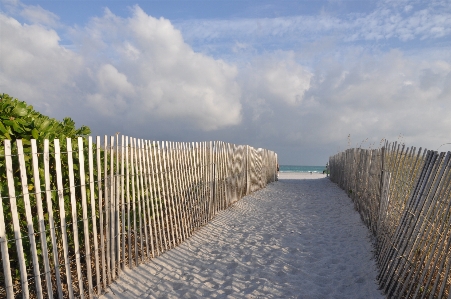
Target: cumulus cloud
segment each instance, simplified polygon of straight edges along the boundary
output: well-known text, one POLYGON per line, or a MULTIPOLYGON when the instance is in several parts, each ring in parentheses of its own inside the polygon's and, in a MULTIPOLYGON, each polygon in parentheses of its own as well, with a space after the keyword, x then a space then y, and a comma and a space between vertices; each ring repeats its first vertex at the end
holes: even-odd
POLYGON ((273 111, 271 105, 280 105, 290 107, 295 107, 304 104, 304 94, 310 87, 310 82, 312 75, 307 69, 295 61, 293 52, 283 53, 284 52, 271 55, 263 55, 255 58, 246 68, 242 70, 241 79, 245 100, 247 104, 252 110, 252 118, 255 120, 259 119, 262 114, 273 111))
MULTIPOLYGON (((306 143, 326 144, 331 143, 342 144, 346 141, 345 137, 350 134, 354 137, 354 141, 361 141, 369 138, 370 142, 378 143, 381 138, 395 140, 400 133, 412 144, 433 147, 448 139, 450 124, 448 114, 451 109, 449 88, 451 71, 451 63, 444 61, 416 61, 404 56, 402 52, 394 50, 379 57, 358 56, 352 65, 339 64, 328 61, 315 71, 311 79, 311 88, 304 94, 305 101, 312 100, 316 105, 304 105, 299 107, 295 118, 292 106, 283 112, 296 125, 286 126, 302 133, 298 135, 298 144, 306 143)), ((285 122, 285 117, 279 117, 279 122, 285 122)))
POLYGON ((158 19, 148 15, 138 6, 132 7, 130 18, 120 18, 106 9, 104 16, 95 18, 84 28, 71 28, 70 34, 76 46, 70 50, 59 45, 60 38, 55 30, 44 27, 40 24, 50 25, 55 16, 35 7, 26 7, 22 10, 22 14, 33 20, 32 24, 21 24, 15 19, 4 14, 0 15, 2 31, 1 66, 2 90, 39 106, 45 106, 50 114, 53 109, 61 109, 66 113, 64 106, 56 106, 51 101, 63 100, 88 110, 100 117, 120 117, 129 122, 137 124, 147 124, 158 121, 164 123, 176 119, 180 123, 202 130, 212 130, 238 124, 241 118, 240 89, 235 80, 237 73, 236 67, 195 52, 184 41, 180 31, 176 30, 168 20, 162 18, 158 19))
POLYGON ((241 118, 240 89, 235 80, 237 73, 236 67, 195 52, 184 41, 180 32, 173 27, 169 20, 153 18, 136 6, 132 10, 132 17, 125 19, 117 17, 107 9, 103 17, 94 19, 84 28, 73 32, 74 39, 79 41, 80 47, 78 51, 88 57, 91 65, 98 65, 99 70, 92 76, 97 85, 93 92, 89 92, 88 97, 96 107, 110 101, 114 102, 106 110, 111 115, 127 113, 132 114, 134 119, 182 119, 194 126, 206 130, 210 130, 238 124, 241 118), (127 88, 113 93, 115 97, 111 95, 114 89, 101 87, 108 82, 117 86, 127 86, 127 88), (128 112, 122 111, 126 102, 128 112), (98 89, 104 89, 100 94, 98 89))
POLYGON ((64 90, 73 90, 76 83, 76 78, 83 68, 83 58, 59 45, 59 37, 55 30, 45 28, 37 24, 22 24, 13 18, 0 13, 0 26, 2 30, 2 41, 0 45, 1 58, 0 63, 0 87, 3 92, 25 99, 30 99, 32 103, 41 108, 49 107, 62 101, 64 90))

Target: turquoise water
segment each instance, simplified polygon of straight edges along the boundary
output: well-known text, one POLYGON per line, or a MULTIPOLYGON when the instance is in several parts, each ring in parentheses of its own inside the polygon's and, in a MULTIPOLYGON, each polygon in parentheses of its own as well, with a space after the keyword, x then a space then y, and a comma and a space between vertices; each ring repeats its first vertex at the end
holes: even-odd
POLYGON ((324 166, 304 166, 286 165, 280 165, 280 172, 293 172, 310 173, 308 172, 317 173, 323 173, 323 169, 324 171, 326 167, 324 166))

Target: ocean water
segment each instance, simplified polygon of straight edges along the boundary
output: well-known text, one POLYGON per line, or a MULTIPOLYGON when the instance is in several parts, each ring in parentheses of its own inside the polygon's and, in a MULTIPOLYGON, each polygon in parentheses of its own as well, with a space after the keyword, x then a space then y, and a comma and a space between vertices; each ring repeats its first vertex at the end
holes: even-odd
POLYGON ((280 172, 293 172, 310 173, 308 172, 317 173, 323 173, 323 169, 324 170, 327 168, 324 166, 305 166, 287 165, 280 165, 280 172))

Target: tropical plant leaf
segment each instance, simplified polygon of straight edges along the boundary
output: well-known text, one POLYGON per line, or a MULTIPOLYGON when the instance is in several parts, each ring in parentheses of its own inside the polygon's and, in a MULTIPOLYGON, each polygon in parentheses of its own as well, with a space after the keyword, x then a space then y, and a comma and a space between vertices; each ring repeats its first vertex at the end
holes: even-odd
POLYGON ((5 127, 6 126, 4 126, 2 121, 0 121, 0 132, 5 133, 7 133, 7 131, 5 127))
POLYGON ((26 116, 28 113, 28 109, 25 107, 20 107, 18 106, 14 108, 11 113, 16 116, 26 116))
POLYGON ((32 132, 32 135, 34 139, 38 139, 39 138, 39 134, 37 130, 35 129, 37 128, 33 128, 31 134, 32 132))

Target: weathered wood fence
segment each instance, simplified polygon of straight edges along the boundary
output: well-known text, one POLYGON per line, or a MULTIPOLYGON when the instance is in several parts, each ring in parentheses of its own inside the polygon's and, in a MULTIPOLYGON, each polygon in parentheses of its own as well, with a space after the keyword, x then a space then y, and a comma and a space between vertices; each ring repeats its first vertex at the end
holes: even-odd
POLYGON ((379 283, 389 298, 451 298, 451 277, 450 273, 451 259, 451 153, 442 153, 412 148, 407 148, 403 145, 387 144, 382 149, 368 150, 356 148, 332 156, 329 160, 331 179, 347 192, 352 199, 363 220, 376 238, 376 254, 379 271, 379 283))
POLYGON ((122 136, 105 137, 102 145, 100 136, 93 142, 92 138, 79 138, 73 145, 71 139, 36 144, 35 140, 4 141, 5 151, 0 160, 7 172, 7 188, 1 189, 0 220, 0 243, 2 272, 0 272, 0 298, 56 298, 93 297, 102 293, 121 273, 126 267, 132 268, 176 246, 191 236, 197 228, 204 225, 219 212, 247 194, 265 187, 267 183, 274 181, 276 175, 277 155, 272 151, 221 142, 187 143, 155 142, 122 136))

